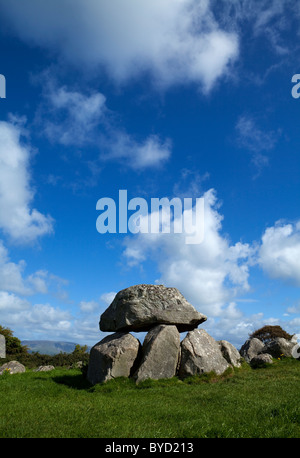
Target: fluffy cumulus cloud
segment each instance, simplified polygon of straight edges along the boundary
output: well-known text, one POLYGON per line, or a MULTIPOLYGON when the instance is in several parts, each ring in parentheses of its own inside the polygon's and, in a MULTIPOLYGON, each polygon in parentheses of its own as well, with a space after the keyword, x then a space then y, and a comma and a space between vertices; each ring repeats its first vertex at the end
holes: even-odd
POLYGON ((104 68, 119 83, 149 71, 158 85, 165 86, 179 83, 194 82, 201 86, 205 91, 209 91, 218 78, 227 72, 229 64, 238 56, 238 36, 233 32, 227 32, 220 27, 211 10, 211 2, 207 0, 196 1, 192 0, 153 0, 149 1, 131 0, 127 1, 117 0, 110 2, 103 0, 72 0, 53 0, 49 2, 41 2, 37 0, 29 0, 25 2, 0 0, 0 6, 2 15, 21 38, 31 44, 44 47, 61 56, 70 63, 83 67, 104 68))
POLYGON ((43 214, 36 209, 32 207, 34 192, 31 183, 29 169, 30 156, 31 154, 30 147, 22 143, 22 139, 23 127, 16 123, 0 121, 0 135, 1 139, 0 150, 0 227, 4 233, 16 242, 28 243, 34 241, 39 237, 53 232, 53 221, 51 217, 43 214))
POLYGON ((0 291, 0 308, 1 324, 13 330, 15 336, 24 339, 37 339, 66 340, 77 343, 93 344, 101 339, 101 335, 98 324, 99 318, 99 303, 92 301, 86 302, 82 301, 79 305, 79 309, 76 314, 61 306, 54 306, 46 300, 43 303, 23 297, 21 295, 6 291, 0 291))
POLYGON ((27 300, 12 293, 1 291, 0 294, 0 304, 1 318, 6 327, 8 327, 13 330, 16 336, 22 336, 22 338, 32 338, 32 336, 39 337, 46 333, 53 338, 57 337, 61 337, 67 334, 71 330, 72 324, 72 316, 68 311, 55 307, 47 303, 45 304, 33 304, 27 300))
POLYGON ((300 286, 300 221, 293 224, 286 224, 279 221, 275 226, 267 228, 262 237, 262 242, 259 253, 259 262, 262 268, 271 278, 278 279, 287 282, 296 286, 300 286))
POLYGON ((176 286, 192 304, 202 312, 214 316, 222 315, 225 305, 232 301, 238 293, 242 294, 248 291, 249 263, 254 251, 250 245, 241 243, 231 244, 229 240, 221 234, 222 217, 217 208, 217 198, 213 189, 204 194, 204 238, 201 244, 186 244, 186 238, 191 231, 185 225, 182 233, 173 233, 170 229, 170 233, 140 233, 127 238, 124 254, 130 266, 139 265, 150 257, 156 261, 160 276, 157 282, 170 286, 176 286))

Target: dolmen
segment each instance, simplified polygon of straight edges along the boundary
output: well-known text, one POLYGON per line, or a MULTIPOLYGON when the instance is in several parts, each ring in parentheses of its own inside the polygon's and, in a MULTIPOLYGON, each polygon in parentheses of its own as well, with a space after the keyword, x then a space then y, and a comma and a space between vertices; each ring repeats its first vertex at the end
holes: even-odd
POLYGON ((177 375, 182 378, 188 376, 213 371, 217 374, 222 374, 230 365, 239 366, 241 358, 236 348, 228 342, 224 341, 217 342, 203 329, 198 329, 199 325, 207 320, 206 316, 195 309, 176 288, 160 285, 142 284, 129 287, 119 292, 110 305, 101 316, 99 326, 102 332, 113 332, 91 348, 88 366, 87 379, 93 384, 102 383, 117 377, 131 377, 138 383, 147 379, 171 378, 177 375), (139 340, 130 333, 147 332, 142 346, 139 340), (180 336, 184 332, 188 332, 182 342, 180 336))

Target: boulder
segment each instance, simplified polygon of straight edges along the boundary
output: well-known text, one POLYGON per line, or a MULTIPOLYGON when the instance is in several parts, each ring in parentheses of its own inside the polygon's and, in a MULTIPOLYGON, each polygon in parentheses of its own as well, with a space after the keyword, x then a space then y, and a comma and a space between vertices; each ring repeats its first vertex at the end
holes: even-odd
POLYGON ((218 343, 220 347, 221 352, 226 361, 231 365, 235 367, 240 367, 241 365, 241 356, 239 352, 234 345, 225 340, 219 340, 218 343))
POLYGON ((6 358, 6 340, 4 335, 0 334, 0 358, 6 358))
POLYGON ((187 333, 189 334, 184 338, 181 344, 181 359, 178 376, 183 377, 210 372, 214 372, 218 375, 222 374, 229 366, 229 364, 223 356, 219 345, 216 340, 212 337, 203 329, 196 329, 187 333))
POLYGON ((33 371, 35 372, 41 372, 54 370, 56 368, 52 365, 42 365, 44 366, 39 366, 38 368, 33 371))
POLYGON ((150 330, 145 337, 142 349, 142 360, 134 376, 137 383, 149 378, 153 379, 170 378, 175 377, 177 369, 180 351, 180 334, 175 325, 158 325, 150 330))
POLYGON ((260 354, 255 356, 251 359, 250 364, 252 368, 257 368, 266 367, 267 364, 272 364, 273 362, 272 356, 270 354, 266 353, 262 354, 260 354))
POLYGON ((300 360, 300 344, 296 343, 293 348, 292 351, 292 357, 298 360, 300 360))
POLYGON ((292 352, 295 345, 295 341, 294 339, 290 340, 288 340, 284 338, 276 337, 266 344, 265 347, 264 352, 270 354, 273 358, 278 358, 283 355, 288 357, 292 357, 292 352))
POLYGON ((134 369, 134 364, 138 357, 141 345, 138 339, 128 333, 115 333, 106 337, 91 348, 87 374, 88 381, 93 384, 102 383, 117 377, 129 377, 134 369))
POLYGON ((25 366, 17 361, 10 361, 10 362, 3 364, 0 368, 0 376, 4 371, 8 371, 11 374, 22 373, 26 371, 25 366))
POLYGON ((201 323, 205 321, 207 317, 196 310, 184 297, 176 288, 172 288, 161 285, 153 285, 143 284, 132 286, 120 291, 115 297, 113 301, 110 305, 100 317, 100 330, 106 332, 140 332, 148 331, 154 326, 161 324, 176 325, 180 332, 191 330, 195 328, 201 323))
POLYGON ((247 363, 250 363, 251 359, 259 354, 263 352, 265 347, 263 342, 260 339, 256 338, 252 338, 247 340, 246 341, 243 345, 240 350, 240 355, 244 358, 247 363))

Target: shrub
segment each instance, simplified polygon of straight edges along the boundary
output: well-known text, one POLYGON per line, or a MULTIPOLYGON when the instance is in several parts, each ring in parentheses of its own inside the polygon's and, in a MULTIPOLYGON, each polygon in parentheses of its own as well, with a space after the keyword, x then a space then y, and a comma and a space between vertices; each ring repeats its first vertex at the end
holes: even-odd
POLYGON ((28 351, 28 350, 27 346, 25 346, 21 345, 21 341, 16 337, 13 336, 13 331, 8 328, 4 327, 0 325, 0 334, 1 334, 5 336, 6 344, 6 354, 8 357, 11 356, 15 359, 20 356, 22 356, 27 355, 28 351))
POLYGON ((267 325, 255 331, 251 334, 250 333, 250 338, 257 338, 266 344, 272 340, 277 337, 286 338, 284 339, 290 340, 293 336, 289 334, 279 326, 277 325, 273 326, 271 325, 267 325))

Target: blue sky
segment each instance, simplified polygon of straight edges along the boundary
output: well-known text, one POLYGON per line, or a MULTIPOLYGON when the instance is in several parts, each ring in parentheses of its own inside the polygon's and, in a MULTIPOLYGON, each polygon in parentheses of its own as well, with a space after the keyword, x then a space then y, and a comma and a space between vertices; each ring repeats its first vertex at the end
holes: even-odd
POLYGON ((291 333, 300 334, 300 277, 299 150, 300 100, 292 97, 292 76, 300 72, 299 44, 300 8, 295 1, 203 0, 127 1, 65 0, 46 2, 35 0, 0 0, 0 73, 6 78, 6 98, 0 100, 0 324, 12 329, 19 339, 45 339, 70 341, 91 345, 105 337, 98 327, 99 317, 119 290, 138 283, 157 283, 176 287, 208 320, 202 326, 214 337, 241 346, 251 332, 266 324, 278 324, 291 333), (115 199, 117 206, 119 190, 127 190, 129 200, 136 197, 144 198, 150 206, 151 198, 205 198, 204 241, 197 245, 185 244, 185 234, 97 233, 97 201, 104 197, 115 199))

